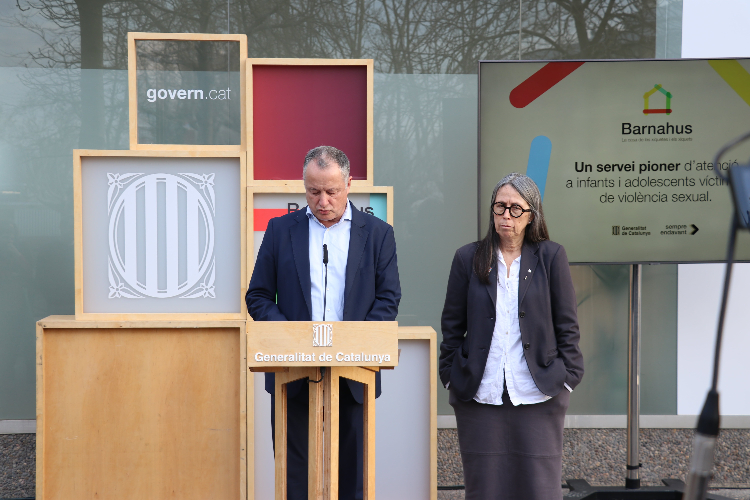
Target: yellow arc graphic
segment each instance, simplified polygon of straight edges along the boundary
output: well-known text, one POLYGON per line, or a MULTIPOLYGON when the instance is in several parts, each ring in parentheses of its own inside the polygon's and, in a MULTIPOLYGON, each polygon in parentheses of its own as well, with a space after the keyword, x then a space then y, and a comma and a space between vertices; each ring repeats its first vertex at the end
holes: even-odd
POLYGON ((748 105, 750 105, 750 73, 736 60, 709 60, 708 62, 711 66, 748 105))

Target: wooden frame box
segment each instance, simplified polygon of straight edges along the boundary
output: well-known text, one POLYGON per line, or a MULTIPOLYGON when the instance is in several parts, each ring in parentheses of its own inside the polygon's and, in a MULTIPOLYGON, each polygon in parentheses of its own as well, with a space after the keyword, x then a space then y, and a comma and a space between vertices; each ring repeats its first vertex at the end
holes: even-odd
POLYGON ((399 341, 427 341, 429 345, 429 454, 429 492, 431 500, 437 500, 437 397, 437 393, 438 369, 437 364, 438 360, 437 347, 437 335, 435 331, 432 327, 419 326, 400 326, 398 332, 399 341))
MULTIPOLYGON (((247 36, 243 34, 206 34, 184 33, 150 33, 128 32, 128 65, 130 150, 176 150, 245 151, 247 146, 246 140, 247 136, 245 111, 246 103, 245 65, 247 60, 247 36), (238 64, 239 90, 238 100, 239 126, 237 144, 191 144, 198 141, 194 134, 185 133, 185 141, 177 144, 161 143, 142 143, 139 139, 137 59, 136 46, 138 41, 185 42, 239 42, 238 64)), ((162 100, 172 103, 190 103, 194 98, 202 101, 195 106, 216 101, 233 100, 230 89, 221 89, 207 88, 193 89, 153 88, 153 95, 147 97, 148 101, 156 104, 162 100)), ((208 64, 214 59, 206 57, 203 63, 208 64)), ((175 124, 179 127, 187 127, 187 124, 175 124)), ((233 105, 226 104, 228 109, 233 109, 233 105)), ((201 70, 203 74, 209 73, 201 70)))
POLYGON ((276 185, 280 184, 302 185, 301 174, 304 155, 308 150, 321 145, 335 146, 345 152, 350 159, 353 185, 373 185, 373 60, 323 59, 257 59, 249 58, 246 65, 247 111, 248 185, 276 185))
POLYGON ((247 286, 246 259, 246 222, 245 153, 224 151, 116 151, 74 150, 74 208, 76 319, 142 320, 147 319, 247 319, 244 295, 247 286))
POLYGON ((50 316, 37 323, 36 354, 37 374, 36 496, 40 500, 101 497, 110 499, 159 498, 203 499, 215 498, 244 500, 247 496, 246 456, 246 348, 245 321, 75 321, 72 316, 50 316))

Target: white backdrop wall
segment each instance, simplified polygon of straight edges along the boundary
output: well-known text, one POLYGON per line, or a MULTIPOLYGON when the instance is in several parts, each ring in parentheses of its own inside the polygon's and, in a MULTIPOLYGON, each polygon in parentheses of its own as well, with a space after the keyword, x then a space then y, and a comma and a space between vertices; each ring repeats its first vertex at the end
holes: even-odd
MULTIPOLYGON (((677 363, 678 415, 692 415, 699 414, 710 384, 713 354, 725 265, 720 264, 685 264, 678 267, 678 358, 677 363)), ((750 18, 750 3, 742 0, 683 0, 682 58, 730 57, 750 57, 750 39, 746 36, 750 18)), ((750 345, 750 264, 738 264, 734 267, 730 299, 726 318, 719 379, 721 415, 750 415, 750 400, 747 396, 750 367, 747 357, 750 345)), ((717 224, 728 224, 728 214, 717 215, 717 224)), ((725 241, 716 241, 716 245, 727 246, 725 241)), ((747 131, 738 129, 737 136, 747 131)))
MULTIPOLYGON (((700 413, 711 380, 714 348, 725 268, 725 264, 685 264, 678 267, 678 372, 677 387, 678 415, 695 415, 700 413)), ((731 293, 726 316, 719 377, 720 409, 722 415, 750 415, 750 400, 747 396, 750 377, 750 366, 746 356, 750 349, 750 291, 748 285, 750 281, 750 264, 736 264, 733 269, 731 293)))

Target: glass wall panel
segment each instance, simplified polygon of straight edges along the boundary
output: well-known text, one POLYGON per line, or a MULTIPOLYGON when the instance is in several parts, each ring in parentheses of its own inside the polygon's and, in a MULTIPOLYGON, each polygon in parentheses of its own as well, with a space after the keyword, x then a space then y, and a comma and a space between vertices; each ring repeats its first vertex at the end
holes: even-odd
MULTIPOLYGON (((585 372, 584 379, 572 394, 568 413, 587 415, 626 414, 627 408, 629 265, 578 265, 571 267, 578 304, 578 316, 581 332, 581 348, 584 354, 585 372)), ((676 414, 677 406, 676 392, 677 370, 677 324, 676 304, 677 290, 677 265, 643 265, 642 269, 641 410, 641 414, 676 414)))
POLYGON ((675 415, 677 411, 677 264, 666 265, 644 265, 642 280, 642 331, 641 354, 642 358, 641 377, 641 414, 675 415))
MULTIPOLYGON (((376 185, 394 185, 394 229, 397 242, 402 295, 398 319, 401 325, 430 325, 437 331, 440 340, 440 318, 445 298, 448 274, 454 253, 459 247, 476 240, 477 230, 476 208, 477 176, 476 160, 477 122, 477 78, 473 75, 399 75, 375 74, 375 93, 374 180, 376 185)), ((453 413, 447 402, 447 393, 439 383, 439 414, 453 413)))
POLYGON ((681 57, 682 35, 682 22, 683 0, 657 0, 656 19, 656 38, 655 57, 658 59, 677 59, 681 57))
MULTIPOLYGON (((12 44, 29 50, 25 60, 43 66, 80 66, 87 68, 125 69, 127 62, 126 35, 128 31, 187 33, 247 33, 249 57, 297 57, 374 58, 376 71, 386 73, 476 73, 478 59, 646 58, 654 56, 656 13, 656 0, 593 0, 583 3, 548 0, 459 0, 450 2, 389 0, 199 0, 117 1, 19 0, 19 8, 0 10, 8 26, 45 34, 42 43, 29 40, 12 44)), ((679 0, 658 0, 674 4, 668 12, 671 17, 679 0)), ((10 50, 8 54, 23 58, 23 51, 10 50)))
POLYGON ((73 191, 72 150, 86 144, 93 148, 127 149, 127 72, 121 71, 1 67, 0 72, 0 188, 0 419, 35 419, 35 321, 52 314, 74 314, 73 191), (102 106, 86 106, 82 90, 87 80, 101 86, 100 96, 105 98, 102 106), (94 135, 90 129, 84 130, 83 123, 99 122, 101 128, 94 135))
MULTIPOLYGON (((674 7, 679 3, 650 0, 592 0, 583 11, 549 0, 519 1, 461 0, 454 2, 387 0, 189 0, 119 1, 69 0, 22 0, 0 3, 0 285, 0 419, 34 419, 34 321, 50 314, 73 314, 72 148, 126 149, 128 145, 127 77, 127 31, 166 32, 247 33, 249 57, 373 58, 375 62, 375 184, 394 186, 394 215, 403 293, 399 321, 405 325, 430 325, 438 331, 449 267, 456 248, 477 239, 477 60, 482 59, 653 58, 664 39, 655 25, 665 21, 668 47, 674 47, 679 34, 674 7)), ((625 410, 628 272, 626 266, 574 267, 587 375, 572 397, 571 413, 622 414, 625 410)), ((676 405, 676 266, 646 266, 644 270, 643 413, 674 413, 676 405)), ((445 390, 440 389, 439 414, 451 413, 445 390)))
POLYGON ((587 2, 561 2, 554 0, 522 0, 522 33, 518 59, 638 59, 654 57, 655 0, 594 0, 587 2))
POLYGON ((627 265, 598 265, 594 266, 572 266, 571 268, 578 305, 578 316, 581 333, 580 347, 584 355, 584 379, 571 396, 569 414, 625 414, 627 405, 627 370, 629 269, 627 265))

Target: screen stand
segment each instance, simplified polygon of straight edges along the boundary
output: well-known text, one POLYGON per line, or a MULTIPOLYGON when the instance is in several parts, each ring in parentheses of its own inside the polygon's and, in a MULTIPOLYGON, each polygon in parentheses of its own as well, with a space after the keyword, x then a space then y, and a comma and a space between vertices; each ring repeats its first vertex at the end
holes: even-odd
POLYGON ((641 340, 641 298, 642 264, 632 264, 630 270, 629 303, 628 373, 627 434, 627 459, 625 484, 627 489, 640 489, 639 434, 640 393, 641 340))
MULTIPOLYGON (((566 483, 570 489, 563 499, 574 498, 580 500, 620 500, 624 498, 633 499, 642 498, 646 500, 682 500, 685 483, 677 479, 662 479, 663 486, 640 486, 639 437, 640 389, 641 345, 641 316, 642 264, 632 264, 630 271, 628 331, 629 329, 628 356, 627 453, 625 487, 593 486, 581 479, 567 479, 566 483)), ((714 494, 709 494, 704 498, 716 500, 729 500, 729 498, 714 494)))

